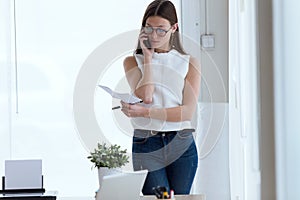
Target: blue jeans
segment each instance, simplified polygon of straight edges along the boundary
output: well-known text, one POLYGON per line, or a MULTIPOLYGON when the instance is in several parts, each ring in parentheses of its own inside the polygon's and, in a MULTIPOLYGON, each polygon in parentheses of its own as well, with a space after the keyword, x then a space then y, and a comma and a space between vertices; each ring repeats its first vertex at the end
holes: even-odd
POLYGON ((191 131, 183 131, 161 132, 152 135, 151 132, 146 130, 134 130, 133 144, 132 148, 133 156, 133 166, 134 170, 139 170, 146 169, 149 171, 144 184, 142 191, 144 195, 153 195, 152 187, 165 186, 168 191, 174 190, 175 194, 189 194, 198 165, 198 158, 196 146, 191 131))

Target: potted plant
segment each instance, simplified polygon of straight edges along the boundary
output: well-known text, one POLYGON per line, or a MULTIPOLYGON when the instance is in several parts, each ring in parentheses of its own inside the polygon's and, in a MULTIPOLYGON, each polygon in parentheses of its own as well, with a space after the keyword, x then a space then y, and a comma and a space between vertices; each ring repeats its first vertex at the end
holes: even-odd
POLYGON ((100 186, 103 178, 103 176, 118 173, 120 172, 120 168, 129 162, 129 156, 125 153, 128 153, 126 149, 122 150, 120 146, 115 144, 113 145, 108 145, 105 143, 102 144, 98 143, 97 146, 90 154, 87 158, 93 163, 94 163, 94 167, 98 169, 98 174, 99 182, 100 186))

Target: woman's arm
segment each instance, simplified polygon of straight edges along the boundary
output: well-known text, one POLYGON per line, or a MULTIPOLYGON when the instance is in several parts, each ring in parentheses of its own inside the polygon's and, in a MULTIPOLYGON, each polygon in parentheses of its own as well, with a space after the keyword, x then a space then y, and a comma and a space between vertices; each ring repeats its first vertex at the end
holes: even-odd
POLYGON ((125 72, 126 73, 126 77, 132 91, 134 91, 134 94, 138 97, 143 100, 144 103, 151 103, 152 101, 152 97, 154 90, 154 86, 152 80, 152 76, 151 63, 150 65, 151 60, 144 60, 144 74, 142 74, 140 70, 137 66, 137 62, 133 56, 130 56, 125 59, 123 63, 125 72))
POLYGON ((138 104, 134 105, 130 105, 122 102, 122 111, 129 117, 144 117, 162 120, 174 122, 184 121, 191 120, 197 105, 200 87, 201 74, 200 73, 200 66, 197 60, 191 57, 190 59, 189 68, 187 75, 185 79, 185 84, 183 92, 183 100, 182 105, 170 108, 146 108, 138 104))

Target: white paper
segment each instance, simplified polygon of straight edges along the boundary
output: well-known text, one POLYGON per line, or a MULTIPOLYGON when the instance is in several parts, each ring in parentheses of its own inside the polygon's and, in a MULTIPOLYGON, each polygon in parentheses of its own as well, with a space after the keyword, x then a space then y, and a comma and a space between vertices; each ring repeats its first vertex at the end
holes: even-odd
POLYGON ((135 96, 128 93, 119 93, 112 90, 108 87, 107 86, 99 85, 97 85, 111 95, 114 98, 119 99, 127 103, 134 104, 142 102, 142 100, 135 96))
POLYGON ((42 160, 6 160, 5 163, 5 189, 39 189, 43 187, 42 182, 42 160))

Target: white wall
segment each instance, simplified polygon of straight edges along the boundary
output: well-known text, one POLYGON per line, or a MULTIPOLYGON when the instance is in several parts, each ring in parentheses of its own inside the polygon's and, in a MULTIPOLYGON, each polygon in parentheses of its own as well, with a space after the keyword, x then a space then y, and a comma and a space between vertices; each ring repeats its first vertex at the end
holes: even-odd
POLYGON ((300 29, 299 25, 300 14, 299 10, 300 6, 300 2, 291 0, 283 1, 277 0, 273 0, 273 11, 274 51, 274 82, 275 104, 275 124, 276 146, 276 186, 277 200, 293 200, 300 199, 300 192, 299 188, 300 182, 300 148, 299 144, 300 138, 300 125, 299 121, 300 117, 300 108, 299 104, 300 100, 300 81, 299 77, 300 71, 300 62, 299 58, 300 46, 300 29))
POLYGON ((192 193, 198 193, 205 194, 207 199, 230 199, 229 161, 229 135, 228 126, 229 122, 228 117, 228 16, 228 1, 206 0, 182 0, 182 9, 183 41, 188 52, 199 59, 201 67, 202 78, 198 112, 199 110, 198 126, 195 135, 199 156, 199 162, 198 169, 192 189, 192 193), (215 48, 206 49, 201 46, 201 35, 207 34, 213 34, 215 37, 215 48))
POLYGON ((188 52, 195 56, 200 60, 202 77, 200 98, 199 99, 200 102, 216 102, 221 103, 228 102, 228 1, 208 0, 192 0, 186 1, 182 0, 182 15, 183 35, 189 39, 184 40, 184 42, 187 47, 188 52), (215 48, 205 49, 201 47, 200 42, 201 35, 205 34, 213 34, 215 37, 215 48), (190 39, 199 45, 199 49, 191 48, 190 39))
POLYGON ((191 192, 195 194, 205 194, 206 199, 221 199, 228 200, 230 199, 229 156, 229 142, 228 103, 199 103, 198 106, 199 118, 195 136, 195 140, 198 148, 198 159, 199 157, 198 168, 191 192))

